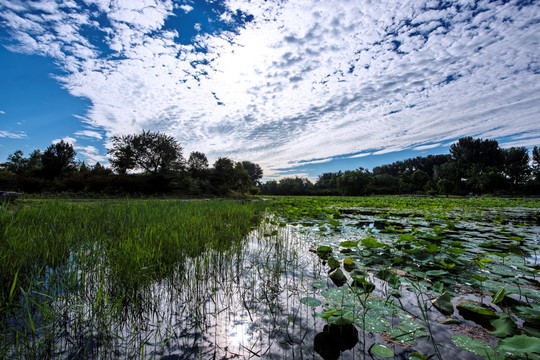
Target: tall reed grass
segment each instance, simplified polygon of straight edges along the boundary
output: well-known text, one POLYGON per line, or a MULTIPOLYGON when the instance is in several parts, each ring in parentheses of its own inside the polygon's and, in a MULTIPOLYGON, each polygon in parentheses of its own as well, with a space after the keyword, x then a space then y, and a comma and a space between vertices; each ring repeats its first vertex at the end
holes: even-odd
POLYGON ((86 270, 94 269, 98 264, 109 282, 116 283, 123 288, 135 288, 166 276, 187 258, 197 255, 208 249, 224 249, 247 234, 259 219, 258 214, 265 208, 261 202, 220 200, 203 201, 155 200, 119 201, 70 202, 64 201, 43 201, 21 202, 16 206, 4 204, 0 208, 0 319, 4 319, 9 309, 16 304, 19 294, 33 282, 51 277, 55 269, 68 265, 75 277, 74 284, 80 283, 80 277, 90 276, 86 270))

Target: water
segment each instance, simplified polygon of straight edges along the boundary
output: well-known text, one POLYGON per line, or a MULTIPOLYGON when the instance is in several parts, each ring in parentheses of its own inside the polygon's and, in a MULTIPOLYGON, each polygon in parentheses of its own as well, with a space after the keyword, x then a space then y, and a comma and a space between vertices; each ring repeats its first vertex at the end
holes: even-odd
MULTIPOLYGON (((125 296, 118 291, 119 285, 108 281, 106 268, 86 275, 84 286, 51 287, 51 273, 40 286, 36 285, 35 292, 42 292, 41 298, 49 307, 41 307, 40 303, 27 305, 28 312, 14 315, 9 321, 10 326, 26 336, 26 343, 15 345, 15 335, 4 334, 3 345, 13 341, 10 357, 78 359, 140 358, 168 359, 358 359, 371 358, 369 350, 373 344, 387 344, 395 353, 395 359, 406 359, 414 351, 429 354, 434 352, 434 344, 429 337, 417 338, 414 345, 400 344, 390 339, 388 332, 364 331, 358 325, 336 326, 313 314, 323 312, 333 300, 323 295, 327 289, 338 289, 328 278, 328 267, 312 250, 323 243, 339 246, 340 241, 361 239, 371 235, 381 239, 398 239, 401 233, 382 235, 383 230, 391 225, 396 230, 411 231, 412 227, 428 232, 438 225, 443 226, 446 220, 399 216, 381 220, 376 214, 352 212, 343 216, 340 228, 320 227, 314 224, 280 226, 265 222, 236 246, 224 252, 211 251, 195 259, 187 259, 183 267, 161 281, 152 283, 125 296), (323 303, 314 308, 300 302, 306 296, 318 299, 323 303), (36 331, 30 330, 29 316, 33 321, 36 331)), ((428 304, 436 294, 428 287, 423 295, 413 291, 414 280, 401 275, 401 297, 394 298, 386 282, 375 277, 375 270, 367 269, 367 280, 376 285, 370 297, 372 306, 389 300, 412 314, 406 319, 401 311, 383 315, 391 330, 408 321, 425 326, 429 321, 430 331, 426 335, 433 334, 443 358, 478 359, 483 358, 452 345, 451 336, 471 329, 486 333, 474 320, 466 319, 456 309, 450 317, 461 322, 453 328, 440 323, 448 318, 431 306, 426 314, 419 312, 420 306, 428 304)), ((480 243, 492 239, 509 240, 500 234, 500 228, 492 228, 483 221, 473 223, 456 221, 455 230, 445 233, 449 242, 466 237, 471 243, 480 243)), ((505 232, 537 240, 538 227, 518 227, 522 222, 515 220, 500 225, 511 226, 505 232)), ((464 299, 490 302, 492 298, 474 291, 460 294, 452 300, 454 306, 464 299)), ((77 268, 68 267, 54 270, 56 280, 72 278, 77 268)), ((360 308, 358 299, 353 298, 359 317, 376 311, 375 306, 360 308)), ((467 289, 466 284, 457 283, 458 278, 447 277, 457 291, 467 289)), ((494 346, 498 340, 486 334, 489 345, 494 346)), ((525 256, 528 262, 536 262, 536 254, 525 256)), ((468 249, 473 254, 479 247, 471 245, 468 249)), ((341 254, 340 261, 348 255, 341 254)))

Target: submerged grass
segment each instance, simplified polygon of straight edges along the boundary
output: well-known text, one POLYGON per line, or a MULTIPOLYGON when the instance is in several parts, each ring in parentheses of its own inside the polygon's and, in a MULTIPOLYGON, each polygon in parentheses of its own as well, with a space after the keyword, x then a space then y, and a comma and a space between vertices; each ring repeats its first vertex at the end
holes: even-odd
POLYGON ((19 202, 16 207, 5 204, 0 207, 0 293, 2 319, 23 289, 36 279, 36 275, 51 276, 51 271, 66 265, 79 277, 87 276, 87 270, 99 264, 110 281, 122 284, 123 288, 135 288, 166 276, 185 259, 199 254, 207 249, 220 250, 243 238, 259 220, 258 214, 265 206, 259 202, 245 202, 221 200, 199 201, 126 200, 122 201, 69 202, 59 201, 19 202))

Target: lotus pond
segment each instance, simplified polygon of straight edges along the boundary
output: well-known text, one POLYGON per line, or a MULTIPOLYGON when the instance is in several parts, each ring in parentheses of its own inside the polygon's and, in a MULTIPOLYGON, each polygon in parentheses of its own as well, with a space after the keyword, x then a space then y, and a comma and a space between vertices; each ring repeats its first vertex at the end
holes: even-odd
POLYGON ((286 197, 257 201, 187 201, 168 200, 72 202, 23 200, 0 207, 1 358, 39 358, 246 359, 250 358, 283 359, 429 359, 540 359, 540 260, 540 203, 533 199, 463 199, 395 197, 336 198, 324 197, 286 197))

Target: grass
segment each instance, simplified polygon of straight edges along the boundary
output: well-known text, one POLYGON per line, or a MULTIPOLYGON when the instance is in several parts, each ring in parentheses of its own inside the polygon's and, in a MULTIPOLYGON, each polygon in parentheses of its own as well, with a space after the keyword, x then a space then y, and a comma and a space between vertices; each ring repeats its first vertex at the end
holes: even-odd
MULTIPOLYGON (((154 282, 173 277, 175 273, 182 270, 187 259, 192 258, 211 250, 219 252, 238 244, 258 223, 264 206, 261 202, 253 201, 212 200, 208 201, 142 200, 77 202, 47 200, 43 201, 18 201, 16 205, 4 204, 0 207, 0 318, 2 322, 2 352, 14 344, 31 343, 37 333, 47 331, 39 326, 58 314, 55 308, 67 313, 71 307, 89 303, 88 316, 100 321, 111 317, 112 312, 121 313, 128 303, 131 308, 142 307, 141 290, 154 282), (77 294, 78 300, 73 299, 72 294, 77 294), (59 306, 64 300, 65 306, 59 306)), ((31 348, 45 348, 44 343, 31 348)), ((25 350, 19 347, 19 354, 25 354, 25 350)), ((85 328, 81 321, 80 330, 85 328)))

